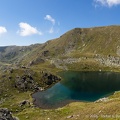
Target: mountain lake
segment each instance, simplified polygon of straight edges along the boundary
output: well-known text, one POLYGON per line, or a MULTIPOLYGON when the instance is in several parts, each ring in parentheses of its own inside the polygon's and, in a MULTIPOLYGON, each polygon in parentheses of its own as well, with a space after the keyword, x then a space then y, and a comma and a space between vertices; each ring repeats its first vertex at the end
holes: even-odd
POLYGON ((33 98, 35 99, 34 104, 39 107, 45 109, 49 109, 61 107, 69 103, 74 101, 93 102, 101 98, 106 97, 113 94, 116 91, 120 90, 120 73, 114 72, 88 72, 70 71, 64 71, 59 73, 59 75, 64 79, 62 80, 51 87, 44 91, 37 92, 32 95, 33 98))

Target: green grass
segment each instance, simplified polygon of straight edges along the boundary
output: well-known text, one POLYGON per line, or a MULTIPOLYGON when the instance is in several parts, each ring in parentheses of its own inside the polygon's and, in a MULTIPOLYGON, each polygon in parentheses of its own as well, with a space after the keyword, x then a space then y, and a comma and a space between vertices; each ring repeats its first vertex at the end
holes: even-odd
MULTIPOLYGON (((3 96, 5 95, 0 96, 0 97, 5 99, 5 100, 1 105, 0 103, 0 108, 7 108, 12 111, 13 115, 17 117, 21 120, 28 120, 26 119, 33 120, 48 120, 50 117, 50 119, 59 120, 66 120, 69 118, 66 117, 73 116, 70 119, 74 120, 76 119, 81 120, 79 119, 88 120, 88 118, 92 120, 96 120, 95 116, 99 117, 96 119, 100 120, 104 120, 105 118, 102 118, 106 115, 119 116, 120 110, 120 105, 119 107, 120 101, 120 92, 117 92, 113 95, 109 96, 109 100, 105 102, 96 102, 98 103, 90 102, 74 102, 67 105, 61 108, 55 109, 50 109, 48 110, 35 107, 32 102, 33 100, 31 96, 32 92, 33 91, 23 92, 18 92, 18 90, 14 89, 7 80, 8 79, 4 78, 4 88, 2 88, 4 94, 6 93, 10 95, 8 96, 3 96), (30 103, 30 105, 26 105, 21 107, 19 106, 20 104, 23 100, 28 100, 30 103), (9 90, 10 91, 6 91, 6 86, 9 90)), ((13 77, 19 73, 20 75, 24 74, 24 69, 13 70, 12 77, 13 77)), ((30 69, 35 70, 35 72, 37 72, 39 71, 39 67, 38 66, 34 67, 30 69)), ((111 120, 118 120, 116 119, 118 118, 106 118, 106 119, 111 120)), ((38 78, 38 76, 36 73, 36 78, 38 78)), ((44 67, 41 67, 41 71, 43 68, 44 67)), ((56 70, 55 68, 54 72, 56 70)), ((12 85, 12 80, 11 83, 12 85)), ((7 76, 7 73, 6 74, 7 76)))
POLYGON ((51 60, 58 60, 56 59, 65 60, 72 58, 81 59, 81 61, 70 64, 71 63, 60 63, 61 66, 66 66, 68 70, 87 71, 107 71, 120 72, 119 67, 102 65, 97 61, 95 59, 96 55, 99 55, 100 57, 107 58, 109 55, 113 57, 120 57, 120 52, 119 54, 120 48, 119 46, 120 42, 120 26, 107 26, 109 27, 86 28, 83 29, 79 28, 74 29, 68 32, 56 39, 47 42, 43 44, 33 45, 26 47, 22 47, 14 46, 12 51, 8 50, 12 47, 5 47, 1 52, 4 58, 0 58, 0 63, 2 70, 4 67, 4 71, 0 71, 0 108, 7 108, 12 111, 13 115, 18 117, 21 120, 60 120, 67 120, 68 115, 72 117, 68 119, 74 120, 78 119, 79 120, 105 120, 103 119, 110 120, 120 120, 120 92, 116 92, 115 94, 108 97, 108 101, 104 102, 74 102, 67 105, 61 108, 50 110, 46 110, 38 108, 33 105, 33 100, 31 95, 34 91, 25 91, 27 92, 20 91, 14 87, 15 79, 16 81, 16 76, 21 76, 27 74, 25 73, 30 73, 38 84, 45 87, 42 78, 42 71, 49 72, 54 73, 52 74, 58 75, 56 73, 65 69, 60 69, 56 67, 54 63, 51 64, 51 60), (44 63, 40 63, 30 66, 29 67, 30 63, 38 58, 42 58, 45 62, 44 63), (28 100, 31 104, 20 107, 20 103, 24 100, 28 100), (44 51, 50 51, 45 57, 44 55, 44 51), (21 68, 22 65, 27 66, 27 69, 21 68), (11 66, 14 72, 10 73, 11 66), (8 78, 11 77, 11 80, 8 78), (11 60, 13 64, 11 64, 11 60), (106 114, 106 119, 105 117, 106 114))
MULTIPOLYGON (((78 102, 74 102, 67 105, 65 107, 52 110, 46 110, 38 108, 33 107, 27 108, 20 112, 13 114, 18 117, 22 120, 28 119, 31 120, 37 119, 38 120, 47 120, 48 118, 56 120, 65 120, 69 119, 66 117, 70 116, 74 116, 70 119, 74 120, 76 119, 80 120, 81 119, 86 120, 90 119, 92 120, 96 120, 96 115, 98 119, 99 120, 105 120, 103 119, 112 120, 119 120, 120 118, 116 119, 116 117, 120 115, 120 110, 118 104, 119 106, 120 102, 119 100, 116 101, 115 102, 113 97, 111 101, 112 102, 103 102, 95 103, 91 102, 91 103, 78 102), (111 117, 107 118, 109 116, 114 116, 114 118, 111 117)), ((114 97, 114 95, 112 96, 114 97)))

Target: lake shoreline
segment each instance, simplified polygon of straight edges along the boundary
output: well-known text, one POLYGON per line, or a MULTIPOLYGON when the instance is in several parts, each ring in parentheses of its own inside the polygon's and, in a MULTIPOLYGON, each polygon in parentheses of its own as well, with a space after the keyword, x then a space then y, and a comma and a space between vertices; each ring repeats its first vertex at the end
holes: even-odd
POLYGON ((32 98, 34 99, 33 104, 37 107, 44 109, 55 109, 63 107, 70 104, 72 102, 94 102, 102 98, 107 97, 111 95, 116 91, 120 90, 118 83, 120 83, 119 77, 120 79, 120 74, 117 72, 100 72, 96 71, 88 72, 90 71, 84 72, 82 72, 74 71, 75 73, 74 74, 72 73, 73 71, 65 71, 67 72, 63 72, 61 75, 59 74, 63 79, 59 82, 49 88, 39 92, 32 94, 32 98), (65 75, 68 74, 67 76, 65 75))

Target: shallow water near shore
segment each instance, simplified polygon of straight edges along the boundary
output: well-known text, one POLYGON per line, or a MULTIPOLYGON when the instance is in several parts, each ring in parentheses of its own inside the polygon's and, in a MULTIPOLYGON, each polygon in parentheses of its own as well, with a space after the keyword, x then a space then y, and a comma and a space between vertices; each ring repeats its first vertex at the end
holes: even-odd
POLYGON ((35 105, 42 108, 49 109, 61 107, 69 103, 74 101, 78 101, 93 102, 103 97, 104 97, 108 96, 112 94, 116 91, 120 90, 120 73, 108 72, 87 72, 69 71, 64 71, 59 73, 59 74, 63 79, 63 80, 55 84, 55 85, 48 89, 44 91, 35 93, 31 96, 35 99, 35 105))

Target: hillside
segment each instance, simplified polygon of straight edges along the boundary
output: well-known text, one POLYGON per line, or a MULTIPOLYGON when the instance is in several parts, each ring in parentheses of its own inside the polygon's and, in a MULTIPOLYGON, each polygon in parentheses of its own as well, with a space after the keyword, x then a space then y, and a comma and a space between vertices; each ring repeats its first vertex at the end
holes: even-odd
MULTIPOLYGON (((47 119, 51 116, 51 119, 56 119, 60 118, 60 120, 70 119, 78 119, 79 117, 82 119, 89 119, 83 117, 89 114, 98 115, 98 119, 102 120, 100 114, 104 113, 107 115, 111 113, 113 115, 117 115, 120 113, 118 105, 120 98, 120 92, 117 92, 104 101, 104 99, 100 101, 89 103, 80 102, 72 103, 64 107, 53 110, 44 110, 37 108, 33 105, 33 100, 31 94, 40 90, 44 90, 50 87, 60 80, 63 79, 58 76, 57 72, 65 70, 86 71, 109 71, 120 72, 120 26, 107 26, 103 27, 83 28, 76 28, 69 31, 56 39, 50 40, 43 44, 38 44, 27 46, 10 46, 0 47, 0 108, 8 108, 16 116, 22 120, 28 119, 31 120, 37 119, 38 120, 42 120, 47 119), (25 101, 24 106, 21 102, 25 101), (37 113, 40 112, 40 114, 37 113)), ((97 118, 92 118, 93 120, 97 118)))
POLYGON ((97 67, 98 65, 97 70, 102 69, 101 66, 104 67, 115 67, 115 68, 120 66, 119 62, 120 50, 120 26, 107 26, 105 27, 84 28, 76 28, 72 30, 69 31, 58 38, 53 40, 50 40, 43 44, 39 44, 28 46, 22 46, 24 47, 16 46, 0 47, 0 61, 12 64, 14 64, 18 66, 24 65, 25 66, 30 66, 34 64, 37 65, 44 62, 48 62, 53 64, 54 65, 58 68, 67 69, 74 69, 74 66, 70 64, 73 63, 79 63, 82 68, 79 67, 77 70, 85 68, 90 70, 91 64, 94 64, 93 69, 97 67))

